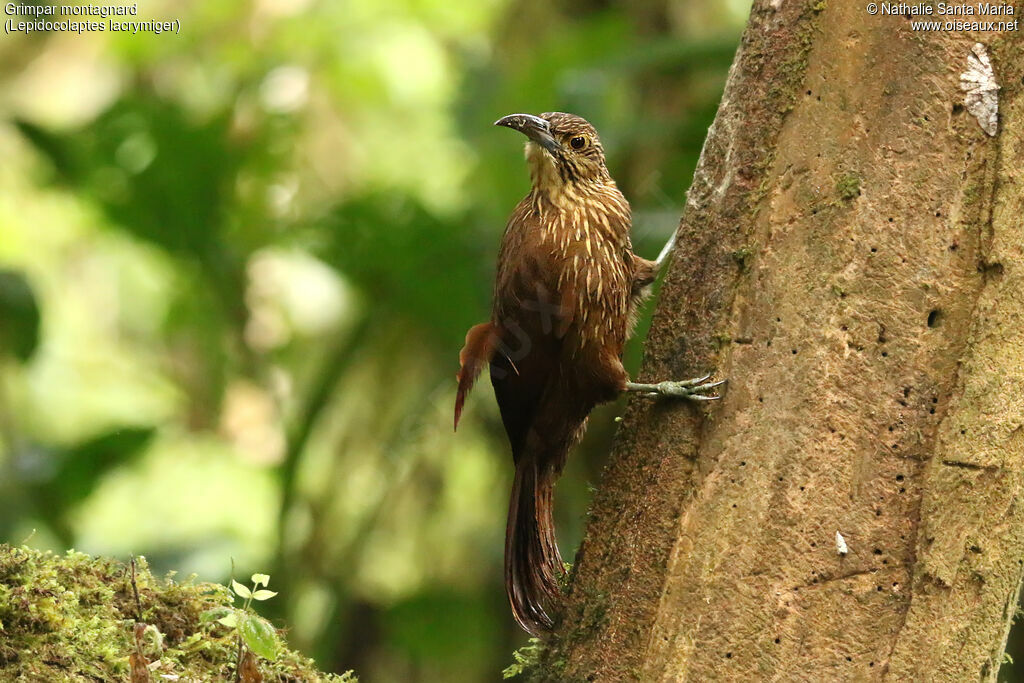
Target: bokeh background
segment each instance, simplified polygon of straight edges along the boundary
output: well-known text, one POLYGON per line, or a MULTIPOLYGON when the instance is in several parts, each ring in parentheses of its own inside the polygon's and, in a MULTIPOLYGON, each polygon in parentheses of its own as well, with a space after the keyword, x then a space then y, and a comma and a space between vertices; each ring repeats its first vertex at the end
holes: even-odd
MULTIPOLYGON (((122 557, 145 554, 155 569, 224 582, 231 571, 269 573, 278 597, 260 607, 327 671, 355 669, 364 681, 495 681, 525 638, 511 621, 501 582, 504 521, 511 471, 507 446, 486 380, 473 396, 458 435, 451 428, 457 357, 466 328, 487 318, 496 249, 506 217, 528 186, 520 136, 490 124, 504 113, 564 110, 590 118, 602 135, 612 172, 635 207, 635 250, 652 259, 677 223, 690 178, 748 12, 749 0, 273 0, 211 2, 145 1, 140 18, 180 19, 181 35, 41 34, 0 38, 0 541, 122 557)), ((570 558, 581 537, 591 485, 596 484, 620 405, 600 409, 557 491, 563 553, 570 558)), ((626 364, 635 371, 641 348, 633 343, 626 364)))

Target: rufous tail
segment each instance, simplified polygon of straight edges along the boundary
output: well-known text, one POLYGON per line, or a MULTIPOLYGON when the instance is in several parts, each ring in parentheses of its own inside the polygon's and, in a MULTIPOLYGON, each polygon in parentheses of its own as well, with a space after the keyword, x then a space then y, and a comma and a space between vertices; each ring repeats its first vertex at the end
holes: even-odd
POLYGON ((540 466, 534 458, 528 456, 517 463, 510 501, 506 532, 505 557, 505 579, 506 589, 515 619, 530 635, 539 636, 551 629, 552 620, 546 609, 562 597, 558 579, 565 573, 556 540, 553 516, 553 489, 557 473, 550 467, 540 466))

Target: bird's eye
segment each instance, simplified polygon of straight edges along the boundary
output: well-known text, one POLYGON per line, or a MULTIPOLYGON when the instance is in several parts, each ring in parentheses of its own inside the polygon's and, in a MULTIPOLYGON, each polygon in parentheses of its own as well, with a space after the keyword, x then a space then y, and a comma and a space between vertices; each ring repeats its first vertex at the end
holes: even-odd
POLYGON ((574 149, 578 150, 583 148, 586 143, 586 138, 583 136, 577 136, 570 139, 570 146, 574 149))

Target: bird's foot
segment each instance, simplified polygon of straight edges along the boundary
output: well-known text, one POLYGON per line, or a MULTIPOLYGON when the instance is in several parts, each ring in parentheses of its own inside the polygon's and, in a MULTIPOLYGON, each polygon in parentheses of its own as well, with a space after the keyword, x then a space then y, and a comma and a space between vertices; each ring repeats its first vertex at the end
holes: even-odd
POLYGON ((709 401, 718 400, 722 397, 712 390, 727 383, 727 379, 715 382, 707 382, 711 377, 713 373, 709 373, 701 377, 678 381, 665 381, 651 384, 626 382, 626 390, 639 392, 645 395, 654 397, 661 396, 680 398, 693 401, 709 401))

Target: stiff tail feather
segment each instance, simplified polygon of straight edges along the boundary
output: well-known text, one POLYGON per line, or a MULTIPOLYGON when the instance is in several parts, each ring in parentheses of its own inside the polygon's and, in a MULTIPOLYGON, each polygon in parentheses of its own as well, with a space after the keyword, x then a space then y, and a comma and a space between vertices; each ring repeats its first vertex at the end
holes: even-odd
POLYGON ((532 457, 518 461, 512 489, 506 532, 505 557, 505 579, 506 589, 515 619, 530 635, 539 636, 551 629, 552 621, 544 606, 559 602, 561 595, 558 579, 565 572, 557 545, 553 519, 553 488, 557 474, 549 467, 539 466, 532 457))

